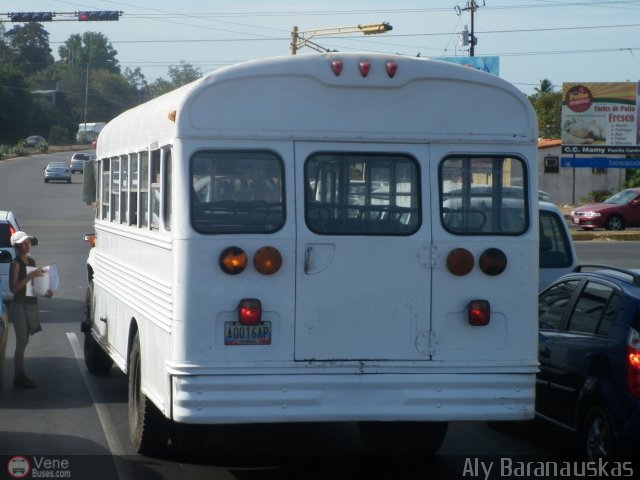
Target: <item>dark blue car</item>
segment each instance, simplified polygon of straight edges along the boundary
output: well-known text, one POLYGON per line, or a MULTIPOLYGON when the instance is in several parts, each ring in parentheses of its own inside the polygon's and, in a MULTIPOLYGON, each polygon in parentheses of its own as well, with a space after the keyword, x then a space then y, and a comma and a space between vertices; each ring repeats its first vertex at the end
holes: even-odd
POLYGON ((576 432, 580 442, 580 448, 589 459, 622 454, 638 455, 640 451, 640 270, 629 270, 606 266, 583 265, 576 268, 575 272, 560 277, 539 294, 539 349, 540 371, 537 379, 536 416, 576 432))

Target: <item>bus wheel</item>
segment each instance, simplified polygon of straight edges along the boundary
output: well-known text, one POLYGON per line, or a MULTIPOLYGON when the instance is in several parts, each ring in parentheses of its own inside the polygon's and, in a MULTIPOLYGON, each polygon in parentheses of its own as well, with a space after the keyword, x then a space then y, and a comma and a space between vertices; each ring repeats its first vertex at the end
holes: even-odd
POLYGON ((373 453, 395 453, 429 455, 436 453, 443 443, 448 427, 448 422, 359 422, 358 425, 363 445, 366 451, 373 453))
POLYGON ((84 357, 87 368, 90 373, 98 375, 105 375, 109 373, 113 363, 113 361, 93 337, 91 332, 94 321, 93 294, 93 286, 91 283, 87 289, 86 298, 86 322, 83 326, 84 338, 84 357))
POLYGON ((135 451, 142 454, 157 454, 163 452, 168 439, 168 422, 157 408, 146 396, 141 389, 141 354, 139 336, 136 332, 129 358, 128 391, 128 414, 130 438, 135 451))

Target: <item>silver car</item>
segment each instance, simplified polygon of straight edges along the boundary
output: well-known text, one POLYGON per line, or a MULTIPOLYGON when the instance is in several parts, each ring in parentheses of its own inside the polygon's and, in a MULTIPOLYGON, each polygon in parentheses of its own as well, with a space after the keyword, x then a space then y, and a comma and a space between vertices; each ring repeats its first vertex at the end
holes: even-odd
POLYGON ((83 172, 84 168, 85 162, 90 160, 94 156, 87 153, 75 152, 71 157, 69 164, 69 168, 72 174, 76 172, 83 172))
POLYGON ((50 181, 63 181, 71 184, 71 172, 66 163, 64 162, 50 162, 44 170, 44 182, 47 183, 50 181))

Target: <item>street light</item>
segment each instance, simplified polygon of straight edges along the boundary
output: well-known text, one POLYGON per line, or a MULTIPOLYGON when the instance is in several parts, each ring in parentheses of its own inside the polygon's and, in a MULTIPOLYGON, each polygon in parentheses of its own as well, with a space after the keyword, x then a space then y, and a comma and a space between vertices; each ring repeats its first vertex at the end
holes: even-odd
POLYGON ((299 31, 297 26, 294 26, 291 35, 291 54, 295 55, 300 48, 306 46, 320 52, 329 52, 331 50, 321 46, 316 43, 311 41, 310 39, 317 36, 356 33, 362 33, 365 35, 372 35, 385 33, 393 28, 388 22, 372 24, 361 24, 354 26, 340 27, 302 31, 299 31))

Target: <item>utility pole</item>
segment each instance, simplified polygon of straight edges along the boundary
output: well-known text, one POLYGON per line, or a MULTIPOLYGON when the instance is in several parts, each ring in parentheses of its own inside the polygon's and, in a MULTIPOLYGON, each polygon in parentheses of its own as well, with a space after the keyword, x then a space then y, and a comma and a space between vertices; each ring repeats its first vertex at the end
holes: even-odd
MULTIPOLYGON (((462 8, 457 5, 456 4, 455 9, 456 13, 460 16, 463 11, 469 11, 471 16, 470 25, 470 29, 468 43, 470 45, 469 50, 469 56, 473 57, 475 52, 474 53, 474 48, 477 43, 477 39, 474 34, 474 15, 476 10, 480 7, 475 0, 467 0, 466 7, 462 8)), ((482 1, 482 6, 485 6, 485 0, 482 1)), ((463 45, 467 45, 464 42, 463 45)))
POLYGON ((87 110, 88 108, 88 98, 89 76, 89 64, 87 61, 86 70, 85 91, 84 115, 84 131, 86 137, 87 110))

